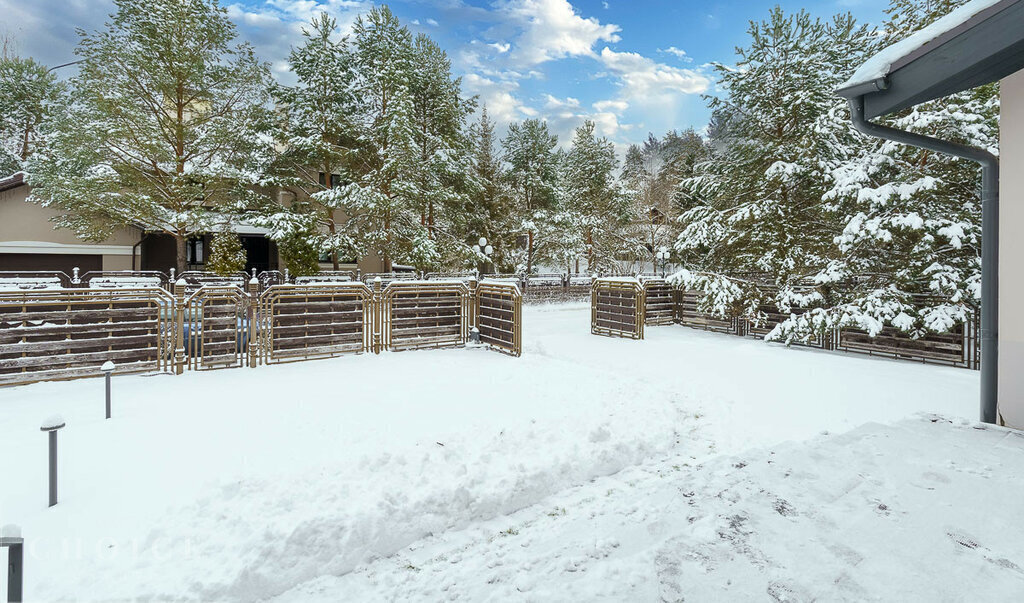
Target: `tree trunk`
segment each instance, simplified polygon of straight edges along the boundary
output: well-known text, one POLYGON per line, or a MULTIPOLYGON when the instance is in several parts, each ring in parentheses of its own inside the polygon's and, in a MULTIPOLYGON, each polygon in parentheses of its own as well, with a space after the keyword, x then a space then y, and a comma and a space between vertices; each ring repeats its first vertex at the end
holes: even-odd
MULTIPOLYGON (((340 268, 338 253, 337 249, 333 247, 331 254, 331 258, 334 271, 338 271, 340 268)), ((333 219, 329 223, 329 231, 332 236, 332 242, 336 231, 336 225, 333 219)), ((333 213, 333 210, 330 211, 333 213)))
POLYGON ((178 276, 188 270, 187 263, 187 254, 186 247, 187 239, 183 234, 175 233, 174 235, 176 247, 176 269, 178 276))
POLYGON ((533 256, 534 244, 533 246, 534 238, 534 234, 531 230, 528 234, 528 251, 526 272, 528 277, 532 272, 533 256))

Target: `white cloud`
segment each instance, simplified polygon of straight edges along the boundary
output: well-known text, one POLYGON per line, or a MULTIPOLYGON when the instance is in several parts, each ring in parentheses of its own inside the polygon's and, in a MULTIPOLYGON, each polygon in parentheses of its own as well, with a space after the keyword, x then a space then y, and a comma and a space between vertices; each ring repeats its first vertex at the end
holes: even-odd
POLYGON ((499 11, 503 16, 520 27, 522 32, 515 42, 511 57, 514 62, 521 66, 530 66, 557 59, 579 56, 594 56, 593 47, 599 41, 615 43, 620 40, 618 33, 622 29, 616 24, 602 24, 595 18, 585 18, 579 15, 567 0, 508 0, 498 5, 499 11))
POLYGON ((687 55, 685 51, 674 46, 671 46, 665 49, 658 49, 658 52, 669 54, 671 54, 687 62, 692 62, 693 59, 687 55))
POLYGON ((622 86, 622 98, 630 100, 634 104, 640 103, 661 102, 674 96, 689 94, 697 94, 705 92, 711 83, 707 77, 696 71, 669 66, 655 61, 640 54, 629 52, 618 52, 606 47, 601 51, 600 59, 607 69, 619 79, 622 86))
POLYGON ((609 99, 595 102, 591 105, 594 109, 600 112, 609 112, 617 114, 621 113, 629 107, 629 103, 622 100, 609 99))
POLYGON ((432 18, 428 18, 427 20, 426 18, 426 23, 431 26, 437 27, 440 24, 436 20, 432 18))
POLYGON ((473 73, 469 73, 464 76, 462 81, 466 92, 471 95, 479 95, 481 104, 486 105, 489 116, 503 126, 520 119, 524 116, 531 117, 536 115, 536 111, 527 107, 515 96, 514 92, 519 86, 515 80, 496 80, 473 73))
POLYGON ((486 45, 493 48, 500 54, 503 54, 509 51, 511 45, 508 43, 495 42, 497 43, 492 43, 486 45))

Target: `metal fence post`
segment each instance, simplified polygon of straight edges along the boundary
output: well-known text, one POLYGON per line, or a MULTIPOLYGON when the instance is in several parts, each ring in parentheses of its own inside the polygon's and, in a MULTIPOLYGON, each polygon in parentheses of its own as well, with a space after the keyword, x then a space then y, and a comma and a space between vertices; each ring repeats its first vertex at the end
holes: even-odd
POLYGON ((479 312, 479 296, 478 283, 477 278, 473 277, 468 280, 469 292, 469 312, 468 323, 470 332, 478 328, 479 312))
POLYGON ((0 548, 8 547, 7 594, 7 603, 21 603, 23 599, 23 564, 24 560, 23 549, 24 540, 19 527, 11 524, 0 527, 0 548))
POLYGON ((257 351, 258 349, 256 341, 259 336, 259 332, 257 323, 258 319, 257 305, 259 300, 259 282, 254 276, 249 282, 249 301, 247 313, 248 325, 248 366, 255 369, 257 365, 257 351))
POLYGON ((185 332, 184 328, 185 308, 185 291, 186 285, 183 279, 175 281, 173 287, 175 300, 174 304, 175 322, 175 326, 174 373, 178 375, 182 374, 184 370, 185 360, 185 332))
POLYGON ((371 300, 373 311, 372 313, 374 318, 372 327, 373 337, 372 347, 375 354, 379 354, 382 350, 383 312, 382 282, 379 276, 373 280, 373 292, 371 300))

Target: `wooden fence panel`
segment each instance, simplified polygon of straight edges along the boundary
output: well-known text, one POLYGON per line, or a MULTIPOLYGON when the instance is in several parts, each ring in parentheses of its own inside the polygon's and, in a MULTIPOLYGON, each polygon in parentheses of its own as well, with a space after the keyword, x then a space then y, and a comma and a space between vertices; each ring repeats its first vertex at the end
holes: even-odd
POLYGON ((69 288, 73 287, 72 279, 65 273, 60 271, 0 271, 0 291, 16 291, 39 290, 69 288))
POLYGON ((481 342, 499 351, 520 357, 522 350, 522 296, 517 286, 501 282, 483 281, 477 286, 476 313, 481 342))
POLYGON ((733 334, 736 334, 742 330, 735 318, 722 318, 697 310, 701 294, 697 291, 679 290, 676 295, 676 321, 680 324, 691 327, 711 331, 733 334))
POLYGON ((977 369, 980 365, 979 358, 976 352, 977 336, 977 322, 974 320, 955 326, 952 332, 938 334, 930 333, 923 337, 915 339, 891 326, 885 326, 875 337, 871 337, 867 332, 856 329, 840 329, 835 336, 835 349, 841 351, 919 361, 934 364, 945 364, 967 368, 977 369))
POLYGON ((167 274, 159 271, 138 271, 127 270, 123 271, 89 271, 80 277, 81 286, 94 289, 130 288, 157 287, 167 289, 169 281, 167 274))
POLYGON ((349 282, 345 283, 305 285, 274 285, 261 294, 259 304, 259 353, 262 364, 271 364, 337 356, 344 354, 369 351, 371 344, 373 307, 371 290, 362 283, 349 282))
POLYGON ((397 281, 389 284, 383 291, 378 315, 382 323, 383 349, 400 350, 464 346, 467 341, 471 309, 469 290, 464 283, 451 281, 397 281))
POLYGON ((611 278, 599 278, 594 281, 591 295, 592 325, 591 333, 599 335, 643 339, 644 322, 643 317, 645 299, 643 286, 635 279, 611 278))
POLYGON ((250 297, 243 289, 235 286, 203 286, 189 296, 180 311, 184 313, 183 332, 188 368, 192 370, 203 370, 240 367, 247 365, 247 347, 252 334, 253 326, 248 317, 250 297))
POLYGON ((648 278, 643 280, 643 286, 645 295, 644 316, 645 325, 666 325, 673 324, 675 317, 675 302, 674 287, 662 278, 648 278))
POLYGON ((18 384, 45 380, 66 379, 99 375, 99 367, 108 360, 115 362, 117 373, 170 370, 174 336, 172 327, 173 297, 159 288, 137 289, 60 289, 17 292, 0 292, 0 384, 18 384))
POLYGON ((186 293, 191 294, 197 291, 202 287, 212 287, 217 288, 236 287, 244 291, 251 276, 243 272, 238 272, 227 275, 220 275, 214 272, 196 271, 186 271, 177 276, 175 280, 184 280, 186 287, 186 293))
POLYGON ((417 274, 412 272, 392 272, 388 273, 366 273, 362 275, 362 282, 372 287, 374 282, 379 277, 382 285, 380 286, 385 287, 391 283, 397 281, 408 281, 417 280, 417 274))

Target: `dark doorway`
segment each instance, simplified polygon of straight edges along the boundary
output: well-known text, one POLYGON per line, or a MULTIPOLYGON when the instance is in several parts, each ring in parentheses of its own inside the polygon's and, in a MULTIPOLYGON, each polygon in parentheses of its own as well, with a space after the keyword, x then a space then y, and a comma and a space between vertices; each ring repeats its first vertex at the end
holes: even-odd
POLYGON ((243 248, 246 253, 246 272, 251 273, 253 269, 256 269, 257 273, 271 269, 270 264, 270 241, 265 236, 259 235, 254 236, 248 235, 241 235, 240 237, 243 248))

